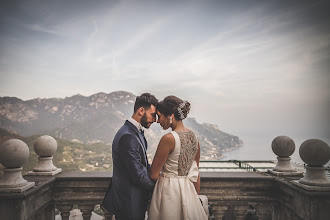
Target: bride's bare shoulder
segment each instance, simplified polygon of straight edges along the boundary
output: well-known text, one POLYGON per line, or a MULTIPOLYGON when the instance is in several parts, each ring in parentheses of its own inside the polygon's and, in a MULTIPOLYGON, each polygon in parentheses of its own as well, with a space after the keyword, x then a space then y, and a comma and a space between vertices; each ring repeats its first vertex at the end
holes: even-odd
POLYGON ((161 138, 161 141, 174 141, 174 136, 170 133, 166 134, 161 138))

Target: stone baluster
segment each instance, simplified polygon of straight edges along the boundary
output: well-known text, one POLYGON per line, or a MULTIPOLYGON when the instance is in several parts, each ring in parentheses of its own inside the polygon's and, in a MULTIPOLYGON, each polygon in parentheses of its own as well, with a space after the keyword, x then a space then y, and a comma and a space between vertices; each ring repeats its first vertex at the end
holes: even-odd
POLYGON ((56 204, 56 208, 60 211, 60 214, 62 218, 62 220, 69 220, 70 212, 72 210, 73 206, 71 205, 66 205, 64 204, 60 205, 56 204))
POLYGON ((0 192, 21 192, 26 190, 34 186, 36 184, 33 182, 29 182, 23 178, 21 173, 22 169, 22 165, 28 160, 29 156, 29 149, 27 145, 23 141, 16 139, 12 139, 4 142, 0 147, 0 163, 5 167, 3 176, 0 180, 0 192))
POLYGON ((92 216, 92 212, 94 209, 95 205, 83 204, 85 205, 78 205, 79 209, 81 210, 82 214, 84 220, 90 220, 91 216, 92 216))
POLYGON ((70 211, 70 220, 81 220, 82 218, 82 212, 78 209, 72 209, 74 210, 70 211))
POLYGON ((330 182, 327 178, 325 173, 325 169, 324 165, 330 160, 330 148, 328 144, 321 140, 315 139, 310 139, 303 142, 300 147, 299 152, 301 158, 307 165, 305 166, 306 170, 305 176, 298 181, 293 182, 299 186, 309 190, 324 191, 330 191, 330 182))
POLYGON ((45 135, 36 139, 34 143, 34 149, 36 153, 39 157, 38 158, 38 162, 37 166, 33 169, 33 171, 28 172, 27 176, 28 175, 54 175, 59 173, 63 170, 60 168, 58 168, 53 165, 52 157, 56 151, 57 149, 57 144, 56 140, 52 137, 47 135, 45 135))
POLYGON ((285 136, 277 136, 272 142, 272 149, 274 153, 278 156, 277 159, 277 163, 275 167, 271 170, 267 170, 274 175, 281 176, 302 176, 302 172, 297 172, 297 170, 292 166, 291 162, 291 158, 290 156, 294 153, 295 149, 295 144, 293 140, 289 137, 285 136))

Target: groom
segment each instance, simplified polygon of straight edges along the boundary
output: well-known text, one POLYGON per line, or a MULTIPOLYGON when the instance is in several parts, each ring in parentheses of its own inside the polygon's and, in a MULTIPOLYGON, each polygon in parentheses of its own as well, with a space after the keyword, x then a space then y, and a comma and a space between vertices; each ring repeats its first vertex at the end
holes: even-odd
POLYGON ((111 213, 115 215, 116 220, 129 219, 133 219, 140 220, 144 219, 150 194, 154 188, 155 182, 151 180, 148 173, 150 166, 148 163, 146 152, 147 148, 147 142, 144 136, 144 132, 143 128, 149 128, 152 123, 156 121, 156 108, 158 101, 154 96, 148 93, 145 93, 137 97, 134 106, 134 112, 131 118, 128 119, 115 135, 112 146, 113 170, 112 185, 110 190, 105 197, 102 205, 111 213))

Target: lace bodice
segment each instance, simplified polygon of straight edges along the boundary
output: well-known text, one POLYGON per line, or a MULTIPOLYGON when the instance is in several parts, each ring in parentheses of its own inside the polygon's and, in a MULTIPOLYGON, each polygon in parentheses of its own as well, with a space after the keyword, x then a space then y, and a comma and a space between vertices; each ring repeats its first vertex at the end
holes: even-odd
POLYGON ((173 152, 168 156, 167 160, 164 165, 162 171, 165 173, 180 176, 187 176, 191 167, 192 164, 195 159, 198 149, 198 142, 197 138, 193 132, 192 131, 184 132, 183 131, 177 132, 172 131, 171 133, 172 133, 175 139, 175 148, 173 152))
POLYGON ((198 150, 198 142, 196 137, 192 131, 188 131, 190 132, 177 132, 180 138, 181 147, 180 148, 180 153, 178 163, 178 175, 180 176, 184 176, 188 175, 189 170, 194 160, 198 150))

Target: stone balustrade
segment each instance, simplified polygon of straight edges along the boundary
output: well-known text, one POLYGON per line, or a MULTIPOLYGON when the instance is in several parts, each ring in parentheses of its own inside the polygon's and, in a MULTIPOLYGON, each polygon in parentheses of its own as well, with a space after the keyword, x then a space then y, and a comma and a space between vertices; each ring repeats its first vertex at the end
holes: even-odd
MULTIPOLYGON (((54 176, 26 176, 25 178, 29 181, 33 181, 37 184, 29 190, 19 193, 0 193, 0 207, 1 219, 8 220, 14 219, 21 220, 35 219, 42 220, 49 220, 55 218, 55 208, 59 211, 63 220, 68 220, 73 206, 77 206, 83 214, 83 219, 90 219, 95 206, 101 204, 112 175, 108 172, 65 172, 54 176)), ((105 212, 106 219, 112 219, 112 214, 105 212)))
MULTIPOLYGON (((109 172, 67 172, 57 176, 54 185, 53 197, 56 207, 60 211, 63 220, 68 219, 73 204, 78 206, 78 207, 82 213, 83 219, 90 219, 93 211, 96 205, 100 205, 102 202, 106 191, 109 185, 112 174, 109 172)), ((112 219, 112 215, 104 209, 102 209, 106 216, 106 219, 112 219)))
MULTIPOLYGON (((312 139, 302 144, 300 154, 304 162, 308 164, 305 176, 295 175, 296 171, 290 165, 290 160, 287 159, 294 151, 291 139, 283 136, 274 139, 272 147, 274 152, 280 157, 286 157, 285 161, 278 158, 278 165, 269 173, 249 172, 201 172, 201 194, 206 195, 212 208, 214 219, 228 219, 231 214, 238 220, 243 220, 252 206, 260 219, 271 219, 277 220, 286 219, 297 219, 316 220, 327 219, 330 215, 330 190, 328 186, 329 180, 324 177, 325 169, 323 165, 330 160, 330 148, 326 143, 312 139)), ((55 210, 61 214, 63 220, 67 220, 73 207, 79 208, 84 219, 90 219, 93 210, 101 203, 112 176, 111 172, 62 172, 55 175, 27 175, 23 177, 19 176, 20 182, 36 184, 29 188, 20 191, 6 190, 11 183, 17 188, 17 184, 4 176, 0 177, 0 213, 1 219, 29 220, 33 219, 44 220, 55 219, 55 210)), ((25 145, 14 140, 15 143, 5 143, 0 146, 0 163, 5 166, 5 170, 10 169, 16 169, 22 166, 26 156, 18 163, 13 165, 11 160, 15 160, 14 153, 9 157, 7 152, 11 150, 11 146, 25 145)), ((103 210, 104 219, 113 219, 111 214, 103 210)), ((45 157, 51 157, 49 153, 45 157)), ((47 161, 48 167, 51 163, 47 161)), ((52 170, 56 168, 50 166, 52 170)))

